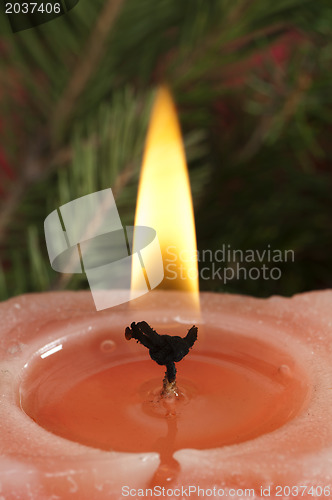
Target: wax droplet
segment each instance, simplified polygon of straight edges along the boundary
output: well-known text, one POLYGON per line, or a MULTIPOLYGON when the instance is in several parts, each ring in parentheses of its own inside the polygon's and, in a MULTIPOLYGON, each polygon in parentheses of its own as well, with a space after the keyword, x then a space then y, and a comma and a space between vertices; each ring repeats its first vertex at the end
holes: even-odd
POLYGON ((279 374, 286 378, 291 378, 292 376, 292 372, 291 368, 287 365, 283 364, 284 365, 280 365, 278 369, 279 374))
POLYGON ((173 469, 166 465, 162 466, 159 468, 160 479, 162 478, 162 482, 168 482, 172 480, 175 471, 171 470, 173 469))
POLYGON ((178 462, 172 457, 167 457, 165 463, 161 463, 154 475, 151 482, 150 486, 162 485, 169 484, 176 478, 180 470, 180 466, 178 462))
POLYGON ((100 350, 104 353, 110 353, 114 351, 116 347, 116 343, 112 340, 110 339, 106 339, 108 340, 104 340, 100 345, 100 350))

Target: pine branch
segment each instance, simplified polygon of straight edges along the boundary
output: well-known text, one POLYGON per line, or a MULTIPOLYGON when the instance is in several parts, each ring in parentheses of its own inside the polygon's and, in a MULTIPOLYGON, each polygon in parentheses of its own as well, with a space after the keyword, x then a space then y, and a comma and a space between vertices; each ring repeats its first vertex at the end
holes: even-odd
POLYGON ((21 180, 19 183, 15 183, 12 188, 10 193, 7 196, 0 212, 0 245, 2 245, 6 235, 6 230, 10 223, 14 213, 16 212, 17 207, 20 203, 25 192, 26 185, 26 181, 21 180))
MULTIPOLYGON (((112 190, 115 200, 119 196, 126 186, 131 179, 135 169, 133 164, 128 164, 117 178, 116 182, 112 190)), ((82 239, 82 241, 90 239, 92 235, 96 234, 96 229, 99 223, 103 218, 105 214, 109 208, 109 204, 106 203, 105 205, 100 207, 100 210, 96 213, 94 217, 90 222, 82 239)), ((72 267, 73 261, 69 261, 67 267, 67 271, 65 270, 59 274, 54 282, 50 287, 50 290, 63 290, 67 287, 73 276, 73 274, 69 271, 72 267)))
POLYGON ((72 152, 70 148, 66 147, 48 155, 49 156, 45 157, 45 150, 47 142, 43 133, 39 133, 38 139, 30 148, 30 150, 22 166, 21 173, 17 180, 11 185, 11 189, 3 200, 0 212, 0 245, 3 245, 7 231, 18 208, 29 189, 32 185, 40 182, 51 174, 54 169, 69 162, 72 157, 72 152))
POLYGON ((105 42, 120 10, 123 0, 108 0, 97 21, 94 29, 86 45, 86 49, 82 53, 82 57, 75 68, 74 73, 57 106, 55 113, 50 115, 49 123, 43 126, 41 130, 35 134, 38 139, 32 143, 26 157, 22 162, 21 174, 18 180, 7 195, 0 213, 0 246, 4 242, 6 231, 24 196, 31 185, 39 182, 51 173, 59 161, 69 160, 68 149, 63 158, 65 148, 59 143, 57 149, 48 154, 45 158, 45 151, 50 150, 54 141, 54 136, 49 131, 58 132, 61 127, 71 116, 78 98, 88 81, 95 67, 99 63, 105 49, 105 42))
MULTIPOLYGON (((175 90, 185 136, 203 131, 203 142, 188 148, 191 180, 195 201, 203 200, 197 214, 202 246, 208 249, 225 241, 241 246, 261 244, 265 241, 277 242, 277 246, 304 248, 302 254, 308 263, 313 253, 320 253, 316 239, 321 238, 321 248, 330 248, 331 238, 327 232, 330 203, 329 162, 332 155, 329 136, 332 122, 331 67, 332 42, 331 37, 332 13, 331 0, 281 0, 273 5, 265 0, 193 0, 189 2, 161 0, 156 8, 155 0, 95 0, 83 2, 69 14, 46 25, 7 38, 0 47, 1 99, 0 119, 3 123, 1 148, 16 168, 16 179, 3 186, 6 197, 0 212, 0 235, 3 263, 0 284, 4 296, 38 290, 59 277, 51 269, 44 249, 43 219, 55 207, 88 193, 111 186, 117 193, 117 205, 122 218, 132 216, 136 191, 136 169, 144 139, 144 125, 132 125, 141 118, 141 111, 131 104, 146 101, 141 88, 150 90, 151 83, 166 78, 175 90), (276 39, 280 47, 288 44, 279 37, 290 29, 302 34, 301 49, 306 49, 303 38, 310 42, 313 52, 304 54, 303 63, 298 64, 297 55, 287 48, 287 57, 276 66, 272 50, 261 51, 276 39), (127 85, 133 90, 128 101, 117 97, 127 85), (99 108, 107 116, 102 124, 96 123, 96 112, 99 108), (312 175, 302 176, 306 161, 312 166, 312 175), (299 80, 301 76, 310 78, 310 86, 299 80), (231 84, 239 76, 240 84, 231 84)), ((317 282, 326 283, 328 273, 323 273, 314 264, 301 269, 301 264, 289 271, 289 277, 275 290, 276 283, 262 283, 273 292, 293 292, 317 282)), ((261 283, 246 282, 234 285, 232 290, 261 294, 261 283)), ((76 275, 66 285, 75 288, 82 285, 82 277, 76 275)))
MULTIPOLYGON (((59 205, 86 194, 112 186, 113 194, 117 201, 130 182, 137 169, 142 150, 144 133, 146 129, 150 105, 150 99, 139 99, 127 89, 113 96, 112 103, 102 108, 94 121, 90 126, 92 132, 88 140, 86 136, 85 127, 80 127, 84 130, 75 132, 71 149, 73 154, 71 169, 63 172, 59 185, 59 195, 60 201, 59 205), (71 189, 63 193, 63 187, 71 186, 71 189), (110 176, 104 176, 106 172, 110 172, 110 176)), ((103 219, 103 215, 108 209, 107 203, 97 212, 84 230, 83 242, 91 239, 96 232, 96 228, 103 219)), ((57 274, 51 288, 55 290, 65 289, 72 280, 71 267, 72 262, 69 262, 63 273, 57 274)))
POLYGON ((11 190, 7 196, 3 201, 0 213, 0 245, 2 244, 8 227, 10 225, 12 218, 16 211, 18 206, 21 202, 24 195, 29 186, 40 179, 40 175, 43 170, 42 159, 44 155, 45 137, 43 133, 40 133, 35 141, 30 146, 24 162, 23 163, 20 177, 12 186, 11 190))
POLYGON ((282 88, 283 98, 280 106, 280 99, 275 96, 269 104, 264 103, 265 112, 261 116, 261 120, 258 122, 257 127, 253 132, 241 150, 235 157, 239 161, 245 161, 257 154, 262 145, 272 136, 274 136, 274 143, 276 139, 276 133, 285 129, 292 120, 297 112, 300 105, 306 101, 308 92, 312 83, 312 76, 308 72, 303 70, 303 68, 298 69, 299 74, 292 88, 286 85, 282 88))
POLYGON ((85 47, 82 51, 81 56, 73 72, 72 76, 57 105, 53 119, 53 130, 56 137, 68 125, 68 121, 72 116, 78 99, 84 90, 95 69, 99 64, 102 57, 107 47, 106 42, 112 27, 116 20, 124 0, 108 0, 101 12, 94 28, 87 42, 85 47))
POLYGON ((196 80, 201 79, 203 70, 206 72, 207 78, 211 81, 215 72, 220 77, 223 60, 226 68, 226 73, 229 78, 238 72, 238 68, 243 64, 243 59, 256 48, 252 46, 253 42, 257 43, 259 41, 266 43, 269 36, 277 37, 281 36, 289 31, 290 27, 290 23, 277 23, 277 24, 265 27, 239 37, 234 37, 229 40, 225 39, 228 35, 213 32, 204 42, 204 44, 193 51, 188 57, 186 56, 182 63, 179 65, 175 57, 172 62, 172 72, 175 72, 175 80, 181 87, 188 82, 191 84, 196 80), (221 58, 220 64, 216 67, 215 62, 216 53, 219 53, 221 58), (200 69, 200 64, 204 65, 200 69))

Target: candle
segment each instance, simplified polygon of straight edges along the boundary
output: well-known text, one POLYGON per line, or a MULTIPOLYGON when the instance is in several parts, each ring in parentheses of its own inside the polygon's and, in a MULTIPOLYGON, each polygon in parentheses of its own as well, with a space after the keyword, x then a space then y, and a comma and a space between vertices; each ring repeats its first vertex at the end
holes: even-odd
MULTIPOLYGON (((71 498, 90 499, 119 498, 124 493, 159 486, 174 490, 198 486, 207 489, 254 489, 258 496, 261 486, 275 494, 296 486, 323 488, 331 487, 330 469, 332 376, 330 343, 332 322, 331 306, 332 292, 326 291, 300 295, 290 298, 257 299, 232 295, 201 294, 202 316, 197 344, 178 366, 178 385, 184 397, 171 416, 168 407, 156 404, 156 395, 160 389, 164 369, 152 362, 143 347, 124 340, 123 325, 137 318, 138 312, 124 305, 97 313, 89 292, 69 292, 22 296, 1 304, 1 395, 0 418, 2 459, 1 470, 2 495, 6 498, 71 498)), ((149 294, 149 301, 138 299, 140 315, 161 332, 183 335, 191 321, 192 312, 183 294, 175 292, 157 292, 149 294)))
MULTIPOLYGON (((265 300, 246 297, 199 293, 193 213, 179 125, 169 93, 164 89, 158 93, 149 130, 139 193, 136 225, 148 225, 156 230, 164 258, 171 245, 176 257, 171 268, 165 268, 166 283, 179 291, 154 291, 134 301, 97 312, 90 292, 68 292, 23 296, 1 304, 0 363, 1 495, 8 500, 19 498, 46 499, 113 499, 159 495, 171 497, 231 496, 238 499, 250 496, 275 498, 293 496, 312 498, 330 495, 331 481, 330 470, 332 374, 331 363, 331 291, 305 294, 289 299, 278 297, 265 300), (198 328, 198 338, 186 358, 178 364, 177 394, 168 396, 160 392, 164 369, 153 362, 143 347, 125 339, 125 327, 138 321, 146 321, 161 334, 184 336, 195 323, 198 328), (186 249, 185 264, 181 258, 181 249, 186 249)), ((103 302, 112 304, 118 291, 102 291, 103 302)), ((138 286, 134 260, 131 288, 134 296, 138 286)))

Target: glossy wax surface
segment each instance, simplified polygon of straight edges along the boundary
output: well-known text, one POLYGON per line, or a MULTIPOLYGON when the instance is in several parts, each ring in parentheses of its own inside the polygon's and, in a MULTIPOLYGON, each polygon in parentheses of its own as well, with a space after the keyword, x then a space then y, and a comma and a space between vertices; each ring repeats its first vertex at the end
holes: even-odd
MULTIPOLYGON (((124 337, 124 328, 110 325, 109 330, 100 329, 53 343, 36 356, 25 369, 20 389, 22 409, 37 423, 52 432, 68 439, 101 449, 131 452, 173 452, 182 448, 208 449, 241 442, 271 431, 281 426, 298 412, 307 394, 305 378, 292 359, 284 352, 272 345, 232 334, 219 328, 200 326, 197 342, 186 358, 177 365, 179 395, 172 398, 161 398, 160 393, 164 369, 153 362, 145 348, 133 342, 129 344, 124 337)), ((185 335, 187 326, 172 325, 171 334, 185 335)), ((159 325, 162 334, 167 332, 167 326, 159 325)))
POLYGON ((160 332, 183 335, 196 321, 181 294, 174 292, 150 293, 147 302, 136 301, 136 309, 123 306, 97 313, 89 292, 48 293, 16 297, 0 305, 0 473, 1 495, 8 500, 21 498, 75 500, 117 500, 122 497, 122 487, 145 488, 157 483, 181 489, 194 485, 206 488, 254 488, 259 498, 260 487, 271 488, 270 498, 275 498, 276 486, 309 485, 332 488, 331 470, 332 448, 332 290, 302 294, 291 298, 273 297, 265 300, 231 295, 201 294, 202 318, 199 326, 200 340, 183 363, 178 363, 178 376, 184 399, 166 407, 157 401, 163 370, 149 360, 144 348, 134 342, 122 342, 124 327, 134 321, 146 320, 160 332), (121 446, 146 448, 152 451, 107 451, 121 446), (115 413, 121 408, 114 402, 117 398, 125 402, 120 415, 115 413), (210 448, 200 447, 202 441, 216 443, 210 448), (121 430, 126 434, 135 428, 131 439, 124 439, 121 430), (101 420, 99 403, 108 416, 101 420), (57 417, 52 423, 50 413, 57 417), (207 375, 202 380, 201 370, 207 375))

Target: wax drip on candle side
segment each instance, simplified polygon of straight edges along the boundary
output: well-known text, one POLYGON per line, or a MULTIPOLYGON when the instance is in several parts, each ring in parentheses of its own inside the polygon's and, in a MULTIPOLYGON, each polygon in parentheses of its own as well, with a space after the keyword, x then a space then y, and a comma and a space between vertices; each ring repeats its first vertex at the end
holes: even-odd
POLYGON ((165 376, 163 380, 163 388, 161 392, 161 397, 179 396, 179 391, 176 384, 176 371, 175 362, 179 362, 187 355, 197 339, 197 333, 198 329, 195 325, 190 329, 184 339, 178 336, 162 335, 158 334, 147 322, 143 321, 138 323, 132 322, 130 327, 125 328, 125 337, 128 341, 133 338, 144 346, 148 348, 151 359, 160 365, 165 365, 166 369, 165 376))

